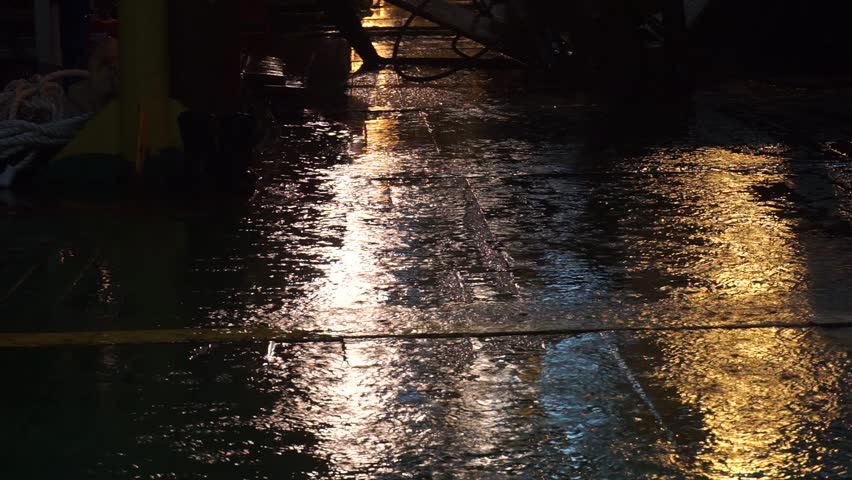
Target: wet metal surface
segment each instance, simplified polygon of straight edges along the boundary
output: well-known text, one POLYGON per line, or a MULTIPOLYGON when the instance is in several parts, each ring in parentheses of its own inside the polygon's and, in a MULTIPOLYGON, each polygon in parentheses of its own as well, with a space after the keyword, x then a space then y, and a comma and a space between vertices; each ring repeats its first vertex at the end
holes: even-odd
POLYGON ((6 417, 3 449, 12 478, 49 478, 70 473, 89 478, 841 478, 849 475, 848 353, 818 331, 762 329, 733 332, 717 331, 635 335, 597 334, 568 337, 531 337, 484 340, 395 340, 297 345, 265 344, 88 348, 0 351, 4 364, 27 364, 27 369, 11 369, 6 378, 15 393, 4 397, 6 417))
POLYGON ((591 99, 534 83, 518 72, 466 72, 426 86, 403 83, 390 70, 353 78, 346 105, 308 113, 304 122, 281 121, 262 145, 259 192, 247 202, 218 201, 167 207, 44 202, 9 195, 0 222, 0 360, 4 381, 0 466, 3 478, 745 478, 843 478, 851 475, 849 327, 852 298, 852 242, 849 157, 831 146, 848 140, 852 91, 795 88, 771 83, 733 83, 700 90, 686 108, 670 114, 660 104, 617 116, 591 99), (119 345, 87 346, 89 332, 110 331, 119 345), (336 335, 338 340, 292 343, 298 336, 336 335), (42 348, 10 348, 24 334, 42 348), (569 334, 586 329, 614 331, 569 334))

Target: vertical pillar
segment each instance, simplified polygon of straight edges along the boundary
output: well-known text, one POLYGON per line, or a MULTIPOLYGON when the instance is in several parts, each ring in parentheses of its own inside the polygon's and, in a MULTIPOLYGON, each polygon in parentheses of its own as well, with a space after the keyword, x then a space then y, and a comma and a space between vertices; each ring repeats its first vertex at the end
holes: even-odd
POLYGON ((675 81, 684 80, 688 72, 688 37, 687 24, 684 0, 665 0, 664 5, 663 14, 666 56, 669 71, 675 81))
POLYGON ((119 4, 120 38, 119 42, 120 60, 121 145, 124 158, 136 165, 137 172, 141 172, 146 157, 159 152, 150 150, 170 143, 167 127, 169 120, 169 88, 167 10, 166 0, 121 0, 119 4))
POLYGON ((59 35, 62 47, 62 67, 70 69, 84 69, 88 68, 89 52, 89 27, 87 15, 90 11, 90 0, 62 0, 59 15, 60 30, 59 35))
POLYGON ((40 68, 49 67, 55 67, 61 64, 62 53, 60 48, 59 27, 59 4, 54 0, 34 0, 34 5, 35 28, 37 61, 40 68))
POLYGON ((169 26, 172 40, 170 45, 172 78, 171 87, 172 97, 180 101, 190 110, 222 114, 240 111, 240 59, 241 49, 240 26, 240 2, 236 0, 181 0, 171 2, 169 26))
POLYGON ((356 52, 361 58, 365 66, 375 66, 381 63, 381 59, 376 51, 371 39, 362 25, 355 6, 351 2, 336 0, 322 0, 321 4, 328 17, 335 25, 343 36, 348 40, 356 52))

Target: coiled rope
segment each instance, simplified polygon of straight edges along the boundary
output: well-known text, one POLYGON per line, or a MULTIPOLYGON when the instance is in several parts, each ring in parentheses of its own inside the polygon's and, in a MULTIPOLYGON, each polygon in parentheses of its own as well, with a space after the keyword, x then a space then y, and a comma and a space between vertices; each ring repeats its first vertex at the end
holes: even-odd
POLYGON ((0 169, 0 188, 9 188, 14 182, 19 172, 29 166, 43 150, 61 147, 70 143, 93 115, 89 113, 68 118, 65 115, 65 91, 61 84, 63 80, 70 78, 89 78, 89 72, 82 70, 62 70, 47 75, 12 81, 0 93, 0 169), (11 165, 10 160, 23 154, 23 160, 11 165))

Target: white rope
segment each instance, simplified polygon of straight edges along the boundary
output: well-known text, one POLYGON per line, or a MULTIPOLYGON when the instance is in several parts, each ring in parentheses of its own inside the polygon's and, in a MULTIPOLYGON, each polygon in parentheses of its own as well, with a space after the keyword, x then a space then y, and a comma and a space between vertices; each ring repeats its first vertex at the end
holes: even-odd
POLYGON ((35 150, 41 147, 63 146, 69 143, 92 116, 92 114, 86 114, 64 120, 45 124, 40 124, 19 120, 0 122, 0 161, 5 160, 28 150, 35 150))
POLYGON ((37 153, 32 151, 25 159, 14 165, 7 165, 0 175, 0 189, 7 189, 11 187, 20 171, 28 167, 35 160, 37 153))
POLYGON ((39 123, 61 120, 64 116, 64 101, 65 93, 60 81, 69 78, 89 78, 89 72, 84 70, 61 70, 45 76, 36 75, 29 79, 21 79, 10 82, 0 94, 0 120, 13 120, 19 118, 39 123))
POLYGON ((40 151, 46 148, 63 146, 69 144, 93 115, 87 114, 65 119, 65 92, 60 82, 67 78, 89 77, 89 72, 82 70, 62 70, 43 76, 39 76, 10 82, 0 94, 0 167, 8 160, 22 154, 26 154, 23 160, 13 165, 7 164, 0 174, 0 188, 7 188, 11 186, 19 172, 30 165, 35 159, 40 151))

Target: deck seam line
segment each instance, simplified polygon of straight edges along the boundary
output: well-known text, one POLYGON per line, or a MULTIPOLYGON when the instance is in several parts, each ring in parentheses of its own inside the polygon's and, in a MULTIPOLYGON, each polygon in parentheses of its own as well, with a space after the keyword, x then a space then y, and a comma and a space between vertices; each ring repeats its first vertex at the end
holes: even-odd
POLYGON ((197 343, 246 343, 268 341, 286 344, 334 343, 360 341, 383 340, 479 339, 517 337, 569 336, 597 333, 625 333, 756 330, 761 329, 795 330, 852 328, 852 322, 811 323, 789 324, 769 322, 768 323, 720 325, 694 325, 662 327, 600 327, 505 331, 475 331, 415 333, 359 334, 350 335, 268 331, 245 329, 191 329, 169 330, 141 330, 86 332, 16 333, 0 334, 0 348, 34 348, 54 346, 86 346, 197 343))

